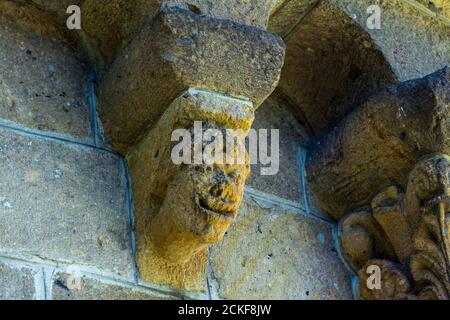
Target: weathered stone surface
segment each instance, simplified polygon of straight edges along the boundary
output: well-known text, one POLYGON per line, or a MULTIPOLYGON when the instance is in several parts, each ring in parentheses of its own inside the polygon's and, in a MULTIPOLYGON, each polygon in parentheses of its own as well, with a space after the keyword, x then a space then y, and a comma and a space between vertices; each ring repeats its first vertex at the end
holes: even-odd
POLYGON ((269 134, 269 138, 267 140, 269 153, 271 148, 270 130, 275 129, 279 130, 279 170, 277 174, 273 175, 262 175, 261 170, 262 167, 268 167, 268 165, 263 165, 259 162, 256 164, 251 165, 251 175, 247 181, 247 185, 255 189, 272 194, 285 199, 300 203, 304 207, 304 197, 301 179, 300 160, 300 148, 310 144, 310 138, 306 126, 298 121, 293 115, 294 109, 284 100, 276 96, 272 96, 255 112, 255 120, 252 129, 258 130, 263 129, 268 130, 269 134))
POLYGON ((436 14, 442 15, 448 19, 450 20, 450 4, 448 1, 444 0, 417 0, 417 2, 418 2, 436 14))
POLYGON ((273 33, 280 35, 284 38, 295 28, 296 24, 300 22, 318 3, 318 0, 279 0, 275 5, 268 24, 268 30, 273 33))
POLYGON ((275 12, 280 9, 280 7, 287 1, 285 0, 272 0, 271 10, 270 12, 271 16, 275 12))
MULTIPOLYGON (((40 36, 51 36, 63 41, 70 37, 70 35, 67 31, 65 20, 60 20, 61 16, 45 7, 54 7, 50 5, 50 1, 43 0, 42 2, 47 2, 47 6, 43 7, 37 5, 30 0, 4 0, 0 2, 0 11, 2 15, 6 15, 14 19, 19 26, 40 36)), ((54 5, 57 2, 52 1, 54 5)))
POLYGON ((212 274, 218 285, 218 293, 221 298, 232 299, 351 299, 350 278, 339 259, 335 249, 330 225, 289 211, 258 200, 247 198, 241 207, 236 223, 231 227, 223 242, 212 247, 210 251, 210 259, 212 274))
POLYGON ((144 26, 148 20, 155 16, 160 9, 166 6, 177 6, 189 10, 198 15, 207 15, 216 18, 228 19, 233 20, 242 24, 258 26, 265 29, 268 19, 271 0, 249 0, 245 1, 235 0, 222 1, 206 0, 193 0, 189 1, 177 0, 113 0, 107 1, 87 0, 83 2, 82 7, 84 32, 95 41, 105 59, 106 66, 110 64, 118 54, 133 38, 144 26))
POLYGON ((382 53, 366 31, 365 31, 344 12, 334 6, 322 1, 284 39, 286 43, 286 57, 279 86, 279 90, 292 99, 297 108, 299 116, 312 128, 314 134, 318 136, 327 132, 340 120, 377 90, 395 82, 395 77, 382 53))
POLYGON ((68 47, 45 34, 38 34, 31 32, 12 21, 10 17, 0 11, 0 117, 12 121, 22 126, 71 136, 84 142, 91 142, 90 109, 87 102, 87 68, 68 47))
MULTIPOLYGON (((217 161, 208 164, 202 159, 197 163, 195 151, 202 155, 208 143, 201 142, 200 149, 194 145, 206 129, 241 129, 242 133, 237 138, 242 141, 251 126, 254 116, 252 104, 248 101, 240 100, 211 92, 190 89, 175 100, 168 108, 151 132, 131 151, 127 157, 131 174, 135 207, 139 270, 142 277, 147 281, 199 291, 204 289, 204 275, 207 258, 205 250, 209 244, 219 242, 229 226, 233 221, 240 203, 244 189, 244 183, 249 173, 247 160, 241 164, 228 164, 217 161), (192 151, 188 163, 176 164, 172 154, 172 147, 180 144, 178 140, 172 142, 172 133, 177 129, 187 129, 190 138, 193 133, 192 142, 187 144, 188 151, 192 151), (185 276, 185 272, 194 272, 191 279, 185 276), (202 121, 199 129, 194 125, 194 121, 202 121)), ((239 157, 244 150, 226 147, 227 153, 239 157)))
POLYGON ((446 154, 450 153, 449 130, 449 101, 450 97, 449 68, 445 68, 429 76, 390 87, 368 100, 363 106, 352 113, 335 129, 328 134, 312 151, 307 160, 307 177, 311 191, 319 202, 324 212, 337 221, 346 213, 354 209, 368 204, 382 188, 397 184, 405 187, 407 176, 411 169, 423 156, 437 152, 446 154))
POLYGON ((364 299, 384 300, 389 299, 437 299, 446 300, 450 299, 450 222, 450 205, 449 190, 450 158, 446 155, 431 155, 416 165, 409 176, 407 188, 405 193, 397 187, 391 186, 376 196, 371 203, 371 210, 352 213, 341 219, 339 226, 339 241, 343 257, 359 278, 359 296, 364 299), (380 287, 375 290, 367 284, 375 284, 368 276, 374 271, 366 272, 368 267, 378 266, 380 273, 380 287))
POLYGON ((39 8, 57 15, 60 17, 69 17, 66 13, 67 9, 70 5, 79 5, 85 0, 60 0, 56 1, 52 0, 12 0, 19 3, 31 3, 39 8))
POLYGON ((214 19, 206 16, 199 16, 189 11, 176 8, 166 8, 151 23, 147 25, 117 60, 99 85, 99 105, 103 126, 107 136, 118 150, 123 153, 151 128, 177 95, 187 88, 204 88, 251 100, 257 108, 273 90, 277 84, 284 57, 284 44, 280 38, 257 28, 241 25, 231 21, 214 19))
POLYGON ((52 293, 52 299, 55 300, 173 300, 178 298, 149 291, 142 288, 130 285, 120 285, 116 283, 101 282, 101 281, 90 278, 87 276, 83 276, 78 280, 74 280, 73 275, 67 274, 62 272, 58 272, 53 276, 52 293))
MULTIPOLYGON (((378 45, 400 81, 408 80, 422 77, 444 67, 449 64, 450 40, 450 35, 448 31, 450 24, 450 17, 446 23, 434 17, 428 16, 410 4, 419 1, 403 0, 393 0, 387 1, 377 0, 371 1, 370 5, 378 5, 381 9, 381 30, 371 30, 367 28, 367 5, 364 1, 354 0, 328 0, 354 17, 356 22, 369 33, 374 42, 378 45)), ((440 1, 427 1, 420 2, 436 3, 440 1)))
POLYGON ((34 277, 35 271, 27 268, 14 267, 8 264, 0 262, 0 300, 30 300, 35 298, 35 282, 34 277))
POLYGON ((0 137, 0 250, 9 253, 31 259, 37 258, 86 265, 125 276, 131 276, 132 260, 126 182, 122 160, 109 153, 89 148, 21 135, 1 129, 0 137))
MULTIPOLYGON (((137 240, 138 251, 137 252, 137 260, 139 275, 144 281, 150 283, 197 293, 207 293, 207 286, 206 271, 208 260, 208 250, 204 249, 200 252, 195 254, 185 263, 171 263, 157 254, 155 249, 152 249, 151 243, 142 238, 146 235, 142 234, 137 240)), ((141 232, 142 228, 137 231, 141 232)))

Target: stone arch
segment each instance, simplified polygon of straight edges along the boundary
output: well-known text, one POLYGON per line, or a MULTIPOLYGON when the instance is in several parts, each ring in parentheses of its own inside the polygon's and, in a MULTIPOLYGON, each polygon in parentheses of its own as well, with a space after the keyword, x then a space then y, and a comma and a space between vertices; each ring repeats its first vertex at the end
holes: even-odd
POLYGON ((312 135, 316 138, 329 130, 357 106, 363 102, 373 93, 388 85, 396 82, 396 77, 383 53, 369 34, 353 19, 345 12, 336 6, 326 2, 309 1, 306 5, 293 1, 273 12, 269 25, 269 30, 282 36, 287 46, 285 62, 277 92, 291 102, 296 108, 295 112, 299 119, 308 125, 312 135))

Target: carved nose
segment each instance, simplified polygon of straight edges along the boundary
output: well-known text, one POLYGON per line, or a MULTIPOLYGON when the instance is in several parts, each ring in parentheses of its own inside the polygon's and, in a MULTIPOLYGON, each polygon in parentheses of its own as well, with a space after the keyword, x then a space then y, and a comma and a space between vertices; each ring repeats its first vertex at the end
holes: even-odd
POLYGON ((214 184, 212 188, 210 189, 210 193, 212 196, 224 199, 227 198, 230 200, 233 200, 235 196, 234 195, 235 186, 234 188, 234 181, 225 171, 221 170, 217 170, 215 175, 214 178, 214 184))

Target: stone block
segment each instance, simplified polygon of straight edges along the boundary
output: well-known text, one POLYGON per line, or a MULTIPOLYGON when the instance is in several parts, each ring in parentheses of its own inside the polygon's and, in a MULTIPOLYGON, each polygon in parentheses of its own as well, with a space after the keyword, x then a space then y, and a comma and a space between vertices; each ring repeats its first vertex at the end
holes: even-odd
POLYGON ((92 143, 91 131, 90 110, 87 100, 87 80, 88 68, 67 46, 48 35, 37 34, 20 26, 20 21, 16 23, 6 14, 0 12, 0 40, 2 44, 0 48, 0 108, 0 117, 11 121, 20 126, 69 136, 83 142, 92 143))
POLYGON ((99 48, 105 59, 106 66, 113 62, 115 58, 120 52, 133 38, 142 29, 145 24, 157 14, 159 10, 167 6, 175 6, 189 10, 194 13, 200 15, 207 15, 219 19, 229 19, 245 25, 251 25, 265 29, 269 18, 270 4, 271 0, 249 0, 245 1, 235 0, 222 1, 206 0, 193 0, 189 1, 179 0, 112 0, 108 1, 86 0, 82 6, 83 30, 94 42, 99 48))
POLYGON ((304 196, 301 177, 300 149, 310 143, 310 138, 306 126, 297 120, 294 116, 294 109, 287 102, 280 98, 272 95, 255 113, 255 119, 252 129, 257 130, 263 129, 268 130, 269 137, 267 140, 269 153, 271 148, 270 130, 275 129, 279 130, 279 171, 274 175, 262 175, 261 170, 262 167, 268 167, 268 165, 263 165, 259 162, 256 164, 251 165, 251 175, 247 181, 247 185, 255 189, 278 196, 278 197, 299 203, 304 208, 304 196))
POLYGON ((36 271, 28 268, 14 266, 0 261, 0 300, 31 300, 36 298, 36 294, 35 277, 36 271))
POLYGON ((57 272, 52 279, 52 299, 55 300, 173 300, 178 298, 147 290, 141 287, 140 287, 112 282, 96 280, 87 276, 82 276, 78 279, 73 278, 73 275, 62 272, 57 272))
POLYGON ((315 219, 273 205, 267 202, 247 197, 241 207, 237 220, 230 229, 223 242, 212 247, 210 251, 210 260, 213 280, 218 285, 218 294, 220 298, 233 299, 352 299, 349 273, 344 268, 335 249, 331 225, 315 219))
POLYGON ((270 18, 268 26, 268 30, 273 33, 277 34, 283 37, 287 36, 292 30, 295 25, 312 10, 319 1, 317 0, 298 0, 294 1, 290 0, 278 0, 274 7, 272 14, 270 18))
POLYGON ((433 13, 441 15, 450 20, 450 4, 445 0, 416 0, 426 8, 433 12, 433 13))
POLYGON ((362 27, 343 11, 325 1, 321 1, 312 11, 296 24, 284 39, 287 45, 285 64, 283 68, 280 83, 277 89, 289 97, 297 108, 297 113, 312 130, 317 138, 331 129, 350 112, 375 92, 387 85, 395 83, 396 78, 383 54, 371 37, 362 27))
POLYGON ((1 129, 0 137, 0 251, 30 259, 38 259, 78 264, 92 267, 131 278, 132 262, 129 215, 125 174, 122 160, 110 153, 86 147, 18 134, 9 130, 1 129))
POLYGON ((381 29, 367 29, 367 4, 357 0, 330 0, 336 7, 340 8, 349 15, 355 17, 355 21, 370 34, 370 36, 380 49, 400 82, 425 76, 449 64, 450 40, 449 28, 450 24, 450 6, 446 0, 392 0, 388 2, 381 0, 373 0, 370 5, 378 5, 381 10, 381 29), (429 7, 432 11, 428 15, 416 5, 420 4, 423 8, 429 7), (439 13, 443 16, 447 15, 446 20, 440 19, 435 13, 439 13), (445 5, 447 9, 447 13, 443 11, 445 5))
POLYGON ((244 26, 229 20, 220 20, 205 16, 199 16, 189 11, 178 8, 165 8, 139 34, 116 61, 100 83, 98 92, 100 113, 105 133, 119 152, 126 153, 129 147, 135 144, 156 122, 173 100, 187 88, 202 88, 248 99, 257 107, 265 100, 276 87, 284 58, 284 43, 280 38, 255 27, 244 26))
MULTIPOLYGON (((51 0, 31 0, 32 3, 39 8, 57 15, 60 17, 66 17, 70 16, 66 13, 67 9, 70 5, 79 5, 84 1, 82 0, 61 0, 57 1, 51 0)), ((16 2, 23 2, 23 0, 16 0, 16 2)), ((25 0, 29 2, 31 1, 25 0)))
POLYGON ((344 121, 321 140, 309 154, 306 167, 309 186, 311 191, 325 213, 338 221, 344 214, 369 204, 376 195, 386 186, 395 185, 406 186, 408 174, 416 163, 424 156, 435 153, 450 154, 449 131, 449 103, 450 99, 449 68, 447 67, 421 79, 413 80, 389 87, 372 97, 362 106, 346 117, 344 121))

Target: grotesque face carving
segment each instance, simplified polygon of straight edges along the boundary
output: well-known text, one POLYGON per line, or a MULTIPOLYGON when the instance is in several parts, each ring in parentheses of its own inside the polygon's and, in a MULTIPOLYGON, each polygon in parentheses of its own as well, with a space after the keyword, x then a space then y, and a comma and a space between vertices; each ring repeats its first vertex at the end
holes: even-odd
POLYGON ((199 213, 206 217, 211 225, 217 227, 224 226, 225 230, 217 229, 214 233, 218 232, 219 239, 215 240, 215 235, 210 239, 213 243, 219 241, 223 232, 225 232, 227 227, 235 218, 243 196, 245 181, 249 174, 249 169, 247 165, 226 165, 224 166, 206 166, 193 168, 198 174, 194 174, 195 186, 195 202, 199 213))
POLYGON ((169 185, 166 197, 160 211, 151 224, 150 234, 153 242, 159 253, 168 260, 176 262, 185 261, 196 252, 204 249, 207 245, 219 242, 223 237, 228 228, 235 218, 243 197, 245 182, 250 173, 249 164, 236 164, 232 165, 214 164, 212 165, 189 165, 184 167, 179 174, 169 185))
POLYGON ((140 162, 149 161, 146 167, 150 169, 140 176, 139 181, 144 181, 150 187, 134 197, 142 200, 143 206, 149 208, 148 213, 144 218, 146 243, 163 258, 171 263, 185 263, 196 253, 203 250, 209 245, 221 241, 228 228, 235 219, 243 197, 245 182, 250 173, 250 160, 244 146, 244 141, 255 115, 251 105, 232 99, 195 90, 194 94, 180 97, 169 109, 159 124, 130 158, 131 166, 137 168, 140 162), (160 139, 181 128, 183 140, 170 143, 170 139, 160 139), (173 160, 178 151, 172 154, 172 150, 181 150, 183 155, 181 163, 173 160), (189 161, 185 161, 184 154, 190 154, 189 161), (179 149, 174 147, 184 146, 179 149))

